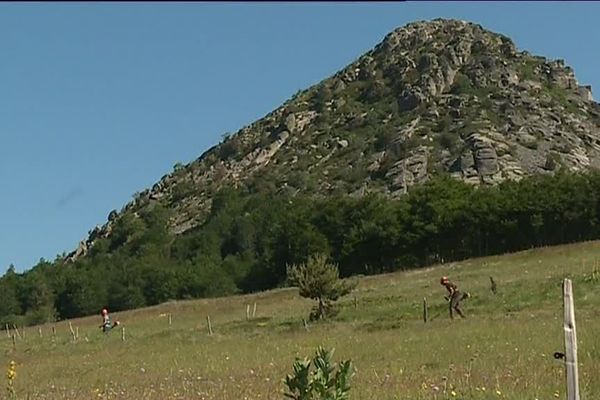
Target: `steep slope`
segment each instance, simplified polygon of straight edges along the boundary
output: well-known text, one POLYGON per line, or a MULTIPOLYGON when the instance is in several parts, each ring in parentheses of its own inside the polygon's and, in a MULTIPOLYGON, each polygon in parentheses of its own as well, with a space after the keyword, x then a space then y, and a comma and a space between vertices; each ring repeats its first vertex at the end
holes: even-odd
POLYGON ((561 281, 567 276, 573 280, 575 298, 582 399, 594 399, 600 390, 600 319, 598 315, 600 272, 600 241, 565 246, 551 247, 501 256, 473 259, 418 271, 400 272, 359 279, 359 287, 350 295, 339 300, 339 315, 324 323, 311 323, 308 332, 302 322, 314 304, 298 295, 298 289, 276 290, 250 295, 167 303, 149 308, 114 314, 126 325, 127 340, 124 344, 118 331, 105 336, 98 329, 98 315, 40 326, 44 337, 38 337, 37 328, 28 328, 26 336, 16 342, 16 351, 10 339, 0 340, 0 352, 19 361, 16 387, 19 398, 54 400, 108 398, 112 392, 120 400, 163 400, 178 392, 180 399, 281 399, 282 380, 291 370, 296 355, 309 356, 318 342, 336 348, 336 360, 350 358, 360 372, 352 379, 351 399, 371 398, 381 400, 412 399, 555 399, 564 386, 563 364, 551 355, 563 348, 561 281), (462 304, 468 319, 451 323, 438 279, 446 274, 464 290, 474 295, 462 304), (429 322, 423 325, 419 302, 425 295, 429 302, 429 322), (211 315, 215 335, 208 336, 201 318, 211 315), (256 318, 245 320, 244 311, 248 305, 258 304, 256 318), (70 338, 69 323, 81 333, 81 339, 74 343, 70 338), (497 294, 490 292, 489 275, 499 284, 497 294), (456 391, 458 396, 444 395, 444 386, 456 391), (51 326, 56 328, 56 339, 51 339, 51 326), (571 266, 566 276, 565 265, 571 266))
POLYGON ((468 22, 438 19, 433 21, 412 23, 387 35, 382 43, 333 76, 298 94, 270 114, 232 135, 188 165, 179 165, 151 188, 139 194, 120 212, 112 212, 104 226, 95 228, 69 259, 75 259, 86 253, 96 238, 110 236, 113 219, 161 204, 176 212, 170 223, 171 232, 178 235, 201 223, 210 207, 212 195, 226 184, 245 188, 250 192, 280 191, 321 195, 348 193, 359 196, 369 192, 381 192, 393 197, 401 196, 410 186, 424 182, 433 175, 444 174, 478 185, 488 185, 537 173, 552 173, 561 169, 575 171, 600 167, 600 106, 592 100, 590 86, 579 86, 572 69, 561 60, 550 60, 518 51, 510 39, 468 22))

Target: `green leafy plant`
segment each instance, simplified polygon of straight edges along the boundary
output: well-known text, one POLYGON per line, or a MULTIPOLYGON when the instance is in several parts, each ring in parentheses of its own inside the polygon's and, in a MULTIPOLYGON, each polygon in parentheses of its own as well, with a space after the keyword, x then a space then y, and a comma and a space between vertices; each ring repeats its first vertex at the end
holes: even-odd
POLYGON ((595 268, 591 273, 587 274, 585 274, 584 279, 585 282, 592 283, 596 283, 600 282, 600 270, 599 268, 595 268))
POLYGON ((325 255, 319 254, 310 257, 308 262, 287 267, 287 279, 290 284, 298 287, 300 296, 317 300, 318 304, 313 310, 310 317, 311 320, 318 320, 323 318, 332 311, 332 302, 336 301, 341 297, 351 292, 356 286, 356 281, 343 280, 339 278, 339 271, 337 265, 329 263, 325 255))
POLYGON ((287 375, 284 382, 288 390, 284 394, 287 398, 298 400, 345 400, 349 399, 350 381, 355 372, 351 361, 347 360, 339 362, 336 367, 332 361, 334 349, 329 351, 319 346, 312 360, 306 359, 296 359, 293 368, 293 374, 287 375), (310 370, 312 364, 315 370, 310 370))

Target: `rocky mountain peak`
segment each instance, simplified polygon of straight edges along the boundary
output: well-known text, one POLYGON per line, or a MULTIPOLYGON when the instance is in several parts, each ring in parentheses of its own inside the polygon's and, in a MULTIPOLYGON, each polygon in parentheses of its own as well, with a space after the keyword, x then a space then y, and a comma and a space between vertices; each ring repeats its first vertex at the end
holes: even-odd
POLYGON ((562 60, 551 60, 519 50, 509 38, 465 21, 437 19, 411 23, 388 34, 381 43, 339 72, 308 89, 300 92, 268 115, 231 135, 188 165, 179 165, 149 189, 139 194, 104 226, 96 228, 77 250, 77 257, 85 254, 96 238, 110 235, 112 220, 160 204, 175 211, 169 226, 175 235, 201 223, 210 208, 213 195, 224 186, 237 186, 252 192, 304 193, 319 196, 342 193, 358 196, 377 191, 396 198, 436 174, 446 174, 476 185, 488 185, 533 174, 552 174, 561 169, 576 171, 600 167, 600 106, 593 101, 591 87, 578 84, 573 70, 562 60))

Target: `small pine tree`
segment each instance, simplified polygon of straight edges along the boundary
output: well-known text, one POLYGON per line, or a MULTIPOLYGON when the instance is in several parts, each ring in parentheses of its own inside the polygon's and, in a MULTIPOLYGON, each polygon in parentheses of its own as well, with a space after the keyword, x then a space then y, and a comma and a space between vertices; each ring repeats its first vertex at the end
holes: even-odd
POLYGON ((331 303, 338 300, 341 297, 351 292, 356 286, 356 282, 340 279, 337 265, 328 263, 325 255, 320 254, 309 257, 308 262, 287 267, 287 277, 290 284, 298 287, 300 296, 316 300, 318 303, 311 315, 311 319, 323 319, 326 315, 327 311, 331 310, 331 303))

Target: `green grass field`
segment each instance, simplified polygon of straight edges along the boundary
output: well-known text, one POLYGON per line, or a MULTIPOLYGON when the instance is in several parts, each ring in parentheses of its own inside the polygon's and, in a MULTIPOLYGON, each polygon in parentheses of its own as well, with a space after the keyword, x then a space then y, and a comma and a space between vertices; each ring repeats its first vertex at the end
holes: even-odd
POLYGON ((283 399, 283 380, 296 357, 312 356, 318 345, 336 349, 334 360, 351 359, 356 367, 351 399, 544 399, 565 398, 564 363, 553 358, 554 351, 564 351, 561 280, 566 277, 573 279, 576 311, 582 399, 593 399, 600 391, 600 282, 597 271, 600 267, 600 246, 598 241, 529 251, 510 255, 470 260, 426 269, 362 278, 355 292, 340 301, 340 313, 334 318, 305 328, 302 319, 308 315, 313 302, 298 297, 296 289, 276 290, 253 295, 170 303, 150 308, 115 314, 125 328, 125 342, 118 328, 105 337, 98 328, 100 316, 72 320, 73 327, 79 331, 79 340, 72 341, 67 321, 57 323, 55 339, 50 325, 39 327, 26 328, 22 339, 16 339, 16 347, 3 331, 0 337, 1 364, 7 367, 10 360, 17 362, 17 376, 14 382, 18 399, 283 399), (463 306, 468 318, 450 321, 447 314, 444 288, 439 285, 440 275, 447 275, 472 296, 463 306), (424 296, 429 300, 430 323, 422 322, 422 304, 424 296), (257 305, 256 318, 246 321, 246 304, 257 305), (495 296, 489 289, 490 274, 498 282, 498 292, 495 296), (211 317, 214 335, 207 335, 206 315, 211 317), (169 312, 172 316, 172 325, 167 324, 169 312))

